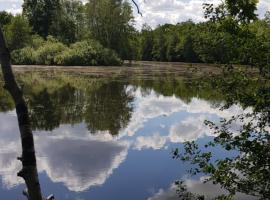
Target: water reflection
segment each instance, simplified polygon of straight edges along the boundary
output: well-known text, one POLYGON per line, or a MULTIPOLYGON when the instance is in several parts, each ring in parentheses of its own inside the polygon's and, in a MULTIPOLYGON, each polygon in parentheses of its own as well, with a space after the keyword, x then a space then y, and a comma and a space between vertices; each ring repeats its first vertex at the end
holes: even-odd
POLYGON ((127 84, 123 83, 115 82, 111 82, 103 85, 99 88, 88 94, 87 97, 85 117, 85 122, 89 130, 93 133, 100 131, 104 131, 108 130, 113 135, 117 135, 120 129, 122 129, 126 127, 131 117, 132 107, 131 103, 132 103, 134 97, 128 89, 127 91, 127 84))
MULTIPOLYGON (((46 187, 58 185, 63 188, 58 190, 68 192, 71 200, 73 193, 84 192, 80 198, 108 199, 162 199, 166 192, 158 189, 168 187, 175 179, 185 175, 184 165, 179 167, 179 164, 169 158, 173 147, 184 141, 197 140, 206 140, 212 136, 207 127, 202 124, 205 119, 217 120, 221 117, 228 118, 234 115, 245 112, 239 105, 235 105, 224 111, 220 111, 219 107, 222 103, 222 94, 217 94, 208 87, 199 91, 197 85, 178 79, 164 83, 164 80, 152 80, 144 81, 140 80, 124 81, 97 80, 90 83, 84 80, 79 85, 78 81, 71 78, 56 88, 51 88, 26 81, 25 91, 29 104, 31 117, 35 131, 35 143, 37 155, 39 173, 43 175, 44 171, 47 176, 41 176, 41 183, 46 187)), ((4 187, 12 190, 21 183, 16 177, 15 173, 19 168, 19 164, 15 159, 20 149, 16 117, 12 111, 5 114, 0 114, 1 125, 0 130, 1 138, 0 173, 4 187)), ((59 199, 69 199, 60 193, 59 199)), ((175 193, 169 195, 169 199, 174 199, 175 193)), ((6 106, 2 111, 13 110, 6 106)), ((0 194, 5 192, 2 187, 0 194)), ((217 155, 222 156, 219 151, 217 155)))
POLYGON ((104 184, 107 178, 112 174, 114 169, 118 168, 121 163, 126 159, 128 146, 123 142, 100 141, 88 139, 58 138, 43 136, 37 137, 36 143, 38 147, 36 151, 40 152, 39 169, 46 171, 46 172, 53 182, 61 182, 71 191, 79 192, 84 191, 91 187, 104 184))
MULTIPOLYGON (((202 177, 198 180, 194 179, 185 179, 184 183, 186 186, 188 191, 189 191, 194 194, 200 195, 204 195, 206 200, 207 199, 214 199, 218 196, 223 195, 221 194, 227 195, 229 194, 219 186, 211 183, 204 183, 204 178, 206 177, 202 177)), ((169 188, 165 189, 160 189, 151 197, 146 200, 178 200, 180 199, 176 192, 175 191, 177 190, 177 186, 173 183, 169 188)), ((239 193, 237 193, 234 198, 238 200, 254 200, 258 198, 239 193)))

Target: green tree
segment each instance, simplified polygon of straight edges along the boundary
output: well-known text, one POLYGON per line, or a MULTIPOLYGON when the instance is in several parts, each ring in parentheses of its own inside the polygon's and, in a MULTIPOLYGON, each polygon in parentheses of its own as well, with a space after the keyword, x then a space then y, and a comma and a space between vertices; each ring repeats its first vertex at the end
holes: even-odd
POLYGON ((60 6, 57 11, 57 18, 53 20, 51 25, 50 28, 49 33, 55 37, 59 40, 65 43, 73 43, 78 40, 85 39, 88 34, 86 30, 86 26, 85 24, 86 20, 85 13, 86 15, 85 7, 80 0, 65 0, 60 2, 60 6))
POLYGON ((245 24, 255 20, 257 20, 257 15, 255 12, 257 9, 257 4, 260 2, 257 0, 225 0, 225 2, 223 2, 217 6, 215 7, 213 4, 205 3, 203 7, 205 11, 205 18, 209 19, 212 21, 220 21, 224 19, 225 18, 230 17, 237 21, 245 24))
POLYGON ((131 6, 128 2, 121 0, 89 0, 87 6, 87 11, 88 23, 92 37, 100 42, 105 47, 113 49, 123 57, 126 53, 122 51, 127 47, 128 43, 128 37, 133 30, 131 23, 133 19, 131 6))
POLYGON ((31 34, 32 30, 28 23, 28 21, 21 15, 16 15, 16 16, 12 18, 10 24, 9 24, 4 27, 4 31, 5 33, 8 46, 11 51, 17 49, 23 48, 24 47, 31 42, 31 34))
POLYGON ((183 55, 185 61, 188 62, 198 62, 198 58, 197 55, 194 50, 193 39, 192 40, 191 36, 187 36, 187 37, 184 44, 183 55))
POLYGON ((62 1, 62 9, 63 9, 66 16, 70 19, 68 20, 72 21, 75 27, 75 36, 76 40, 79 40, 84 39, 88 36, 88 32, 86 24, 86 6, 83 5, 82 1, 78 0, 64 0, 66 1, 62 1))
POLYGON ((50 29, 54 21, 57 21, 58 17, 58 13, 61 9, 61 5, 60 0, 24 0, 23 6, 23 15, 25 15, 29 21, 30 25, 33 27, 33 31, 34 31, 40 35, 45 38, 50 34, 50 29))
POLYGON ((225 2, 227 10, 228 10, 229 14, 235 18, 237 20, 241 22, 248 23, 253 20, 256 20, 257 18, 257 14, 255 14, 255 12, 257 9, 257 5, 259 2, 259 0, 226 0, 225 2))
POLYGON ((153 34, 150 26, 144 24, 142 28, 141 35, 141 59, 147 61, 153 60, 152 59, 153 41, 153 34))
POLYGON ((12 14, 5 11, 1 11, 0 14, 0 24, 3 26, 10 24, 13 17, 13 15, 12 14))

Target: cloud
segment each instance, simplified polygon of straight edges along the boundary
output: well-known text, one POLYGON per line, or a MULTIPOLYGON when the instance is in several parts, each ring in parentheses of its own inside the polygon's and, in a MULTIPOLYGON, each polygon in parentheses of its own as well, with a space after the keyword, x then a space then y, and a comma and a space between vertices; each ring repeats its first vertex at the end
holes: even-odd
MULTIPOLYGON (((200 22, 205 20, 203 14, 203 10, 202 6, 204 2, 212 3, 218 5, 221 1, 219 0, 136 0, 140 6, 141 11, 143 14, 143 18, 137 14, 135 9, 134 14, 137 28, 140 29, 145 22, 152 27, 156 27, 157 25, 162 24, 169 23, 174 24, 185 21, 190 19, 196 22, 200 22)), ((260 0, 257 13, 258 13, 260 17, 264 17, 263 16, 265 12, 270 10, 270 2, 267 0, 260 0)))
POLYGON ((51 137, 45 136, 43 137, 38 137, 36 140, 37 151, 41 153, 38 157, 38 167, 40 171, 45 171, 53 182, 61 182, 71 191, 82 192, 92 187, 104 184, 108 177, 112 174, 114 169, 118 168, 121 163, 126 159, 128 146, 124 143, 118 142, 108 142, 93 140, 91 141, 67 138, 63 139, 55 139, 51 137))
MULTIPOLYGON (((138 4, 143 15, 142 17, 136 13, 137 11, 134 6, 134 13, 136 26, 139 30, 145 22, 146 23, 155 28, 158 24, 172 23, 173 24, 191 19, 196 22, 204 21, 203 13, 202 4, 206 2, 217 4, 220 3, 220 0, 136 0, 138 4)), ((10 12, 14 14, 21 13, 22 9, 21 6, 24 0, 0 0, 0 10, 5 10, 10 12)), ((258 8, 258 13, 260 17, 264 17, 263 16, 265 12, 270 10, 270 2, 267 0, 260 0, 258 8)), ((83 0, 84 3, 87 0, 83 0)))
POLYGON ((167 190, 161 189, 151 197, 146 200, 179 200, 179 197, 177 196, 176 189, 177 189, 175 185, 173 183, 167 190))
POLYGON ((208 118, 207 117, 203 115, 202 115, 198 117, 189 117, 186 119, 177 123, 172 125, 170 129, 169 138, 172 143, 181 143, 189 141, 195 141, 206 136, 211 136, 211 133, 207 126, 204 125, 204 120, 208 118))
POLYGON ((165 144, 167 140, 167 137, 161 136, 160 137, 159 133, 156 133, 152 136, 148 136, 142 137, 144 136, 137 137, 134 146, 135 146, 134 148, 138 150, 141 150, 147 148, 151 148, 155 150, 161 149, 165 144))
MULTIPOLYGON (((8 189, 15 187, 15 186, 23 183, 23 180, 17 176, 17 172, 19 172, 21 168, 21 164, 16 159, 18 156, 18 152, 14 151, 10 152, 1 152, 0 155, 0 173, 2 181, 3 186, 8 189)), ((15 146, 14 146, 15 148, 17 147, 15 146)))
MULTIPOLYGON (((215 185, 210 182, 205 183, 202 181, 206 178, 202 176, 199 180, 191 179, 186 179, 183 184, 187 187, 187 191, 198 195, 205 195, 206 199, 213 199, 213 198, 223 194, 228 194, 227 192, 218 185, 215 185)), ((173 184, 167 189, 159 189, 157 193, 156 193, 151 197, 146 200, 175 200, 180 199, 178 198, 176 190, 177 190, 177 186, 173 184)), ((234 197, 235 199, 240 200, 253 200, 258 199, 258 198, 240 193, 236 193, 234 197)))
POLYGON ((228 109, 224 110, 220 110, 220 107, 215 107, 209 102, 205 100, 197 98, 192 98, 190 102, 186 103, 180 99, 174 96, 168 97, 162 96, 164 95, 159 95, 152 90, 148 95, 143 95, 143 91, 139 88, 132 93, 136 98, 134 103, 135 107, 130 122, 126 128, 120 131, 120 138, 126 136, 134 136, 138 131, 144 127, 146 123, 152 119, 157 118, 163 116, 170 117, 172 114, 182 112, 193 117, 187 121, 183 121, 171 128, 171 137, 176 136, 175 130, 181 128, 182 130, 181 134, 186 131, 185 136, 181 135, 187 139, 188 136, 194 138, 196 137, 190 136, 191 130, 196 131, 192 134, 198 135, 201 130, 205 130, 205 127, 201 127, 206 119, 207 119, 211 116, 217 118, 224 118, 228 119, 235 115, 237 115, 245 112, 246 113, 251 111, 251 108, 243 110, 240 105, 233 105, 228 109), (200 118, 194 118, 195 114, 196 116, 200 115, 200 118))
POLYGON ((14 14, 17 14, 22 12, 22 6, 23 0, 0 0, 0 11, 3 10, 5 10, 14 14))
POLYGON ((143 94, 142 90, 139 88, 133 92, 132 96, 133 94, 136 98, 134 105, 135 104, 134 112, 133 113, 130 122, 126 128, 120 132, 120 137, 128 135, 129 136, 133 136, 140 128, 144 127, 144 124, 151 119, 161 116, 168 116, 172 114, 181 110, 185 106, 183 101, 180 100, 174 96, 170 97, 165 97, 161 95, 156 94, 154 91, 151 91, 149 95, 145 96, 143 94))
MULTIPOLYGON (((37 154, 38 168, 39 172, 45 171, 53 182, 61 182, 71 191, 83 191, 95 186, 102 185, 113 172, 126 159, 129 143, 124 141, 112 141, 112 138, 107 136, 107 132, 94 135, 89 134, 85 127, 80 124, 75 126, 63 125, 58 129, 54 129, 53 133, 43 132, 35 132, 35 145, 37 154)), ((23 180, 16 175, 21 168, 21 164, 16 158, 21 154, 20 136, 17 123, 17 118, 12 111, 11 113, 0 113, 0 134, 1 138, 0 143, 0 173, 3 184, 7 189, 23 183, 23 180)))
POLYGON ((21 149, 21 147, 18 127, 17 122, 17 118, 14 112, 10 112, 6 113, 0 113, 0 138, 1 136, 0 145, 0 173, 2 177, 2 181, 5 188, 11 188, 23 182, 20 178, 18 178, 16 174, 21 168, 20 162, 19 162, 15 159, 20 155, 21 149))

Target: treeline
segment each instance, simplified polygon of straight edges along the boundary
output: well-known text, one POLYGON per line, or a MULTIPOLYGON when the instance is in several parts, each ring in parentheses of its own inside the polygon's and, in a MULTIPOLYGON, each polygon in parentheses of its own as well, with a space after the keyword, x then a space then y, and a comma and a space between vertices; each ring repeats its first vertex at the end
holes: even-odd
POLYGON ((4 11, 0 13, 0 23, 3 27, 9 49, 12 51, 12 58, 14 64, 72 65, 118 65, 122 64, 122 59, 131 59, 131 36, 135 30, 131 24, 133 18, 130 4, 122 0, 90 0, 85 4, 78 0, 24 0, 22 14, 14 16, 4 11))
POLYGON ((255 19, 249 22, 240 22, 231 16, 228 16, 221 19, 210 19, 206 22, 200 23, 195 23, 191 21, 182 22, 175 25, 168 24, 152 29, 148 26, 144 26, 140 34, 141 46, 140 51, 141 51, 139 59, 150 61, 169 61, 215 63, 221 63, 248 64, 265 66, 268 62, 270 58, 270 14, 267 12, 264 19, 255 19))
POLYGON ((231 19, 227 19, 221 22, 207 22, 195 24, 194 22, 190 21, 185 22, 174 25, 167 24, 159 27, 153 30, 148 26, 144 26, 140 34, 141 46, 141 52, 140 59, 148 61, 166 61, 215 63, 227 63, 250 64, 260 61, 270 59, 270 23, 266 20, 258 20, 248 24, 239 24, 231 19))
POLYGON ((257 8, 257 1, 251 1, 247 3, 235 3, 231 0, 227 0, 223 3, 215 7, 211 4, 204 4, 202 8, 205 12, 206 22, 195 23, 190 20, 174 25, 166 24, 153 29, 145 24, 139 32, 134 27, 134 19, 130 2, 123 0, 90 0, 85 4, 78 0, 24 0, 22 15, 13 16, 5 12, 0 12, 0 23, 3 25, 9 47, 13 52, 13 64, 35 64, 58 65, 119 65, 125 60, 163 61, 182 62, 225 63, 256 65, 262 67, 267 66, 270 56, 270 15, 268 11, 263 19, 258 19, 255 13, 257 8))

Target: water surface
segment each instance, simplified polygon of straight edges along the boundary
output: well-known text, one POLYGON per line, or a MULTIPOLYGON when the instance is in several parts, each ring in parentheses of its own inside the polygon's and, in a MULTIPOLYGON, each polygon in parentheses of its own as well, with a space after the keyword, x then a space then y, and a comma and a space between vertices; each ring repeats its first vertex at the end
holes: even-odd
MULTIPOLYGON (((25 74, 18 75, 21 84, 23 83, 33 125, 39 175, 43 193, 47 195, 53 193, 57 199, 69 199, 86 200, 90 199, 105 200, 109 199, 118 200, 138 200, 177 199, 176 189, 173 183, 179 179, 184 179, 189 190, 198 193, 202 193, 210 196, 219 195, 222 191, 218 187, 210 184, 202 184, 203 177, 197 176, 191 177, 186 173, 190 166, 172 158, 172 149, 182 147, 182 143, 186 141, 196 141, 200 144, 204 143, 214 137, 204 124, 204 120, 217 121, 221 118, 227 118, 245 112, 240 105, 234 105, 226 110, 219 110, 224 101, 223 94, 218 93, 200 79, 183 74, 159 75, 149 73, 143 76, 126 76, 104 77, 63 73, 54 73, 45 76, 44 73, 33 72, 25 74)), ((0 177, 1 181, 0 190, 1 199, 22 199, 22 191, 25 187, 22 180, 16 176, 21 167, 16 159, 20 154, 21 150, 19 133, 15 111, 11 98, 1 89, 0 114, 0 177)), ((216 157, 222 157, 227 153, 217 148, 212 150, 216 157)), ((247 197, 239 195, 237 199, 247 199, 247 197)))

